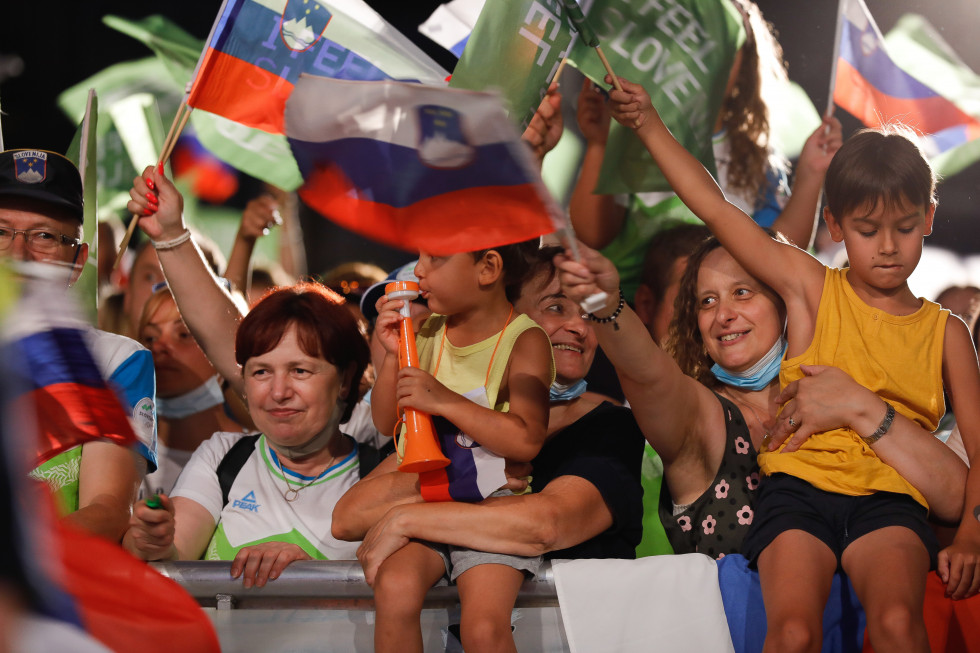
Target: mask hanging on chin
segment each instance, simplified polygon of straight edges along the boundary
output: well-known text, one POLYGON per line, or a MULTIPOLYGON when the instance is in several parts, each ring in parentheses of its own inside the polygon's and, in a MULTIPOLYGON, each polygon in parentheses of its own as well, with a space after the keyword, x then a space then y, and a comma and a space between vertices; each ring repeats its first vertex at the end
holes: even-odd
POLYGON ((573 384, 562 384, 557 381, 553 382, 549 391, 549 399, 551 403, 562 401, 570 401, 579 397, 586 391, 587 383, 583 378, 573 384))
POLYGON ((181 419, 225 403, 219 377, 215 375, 206 380, 202 385, 182 395, 168 398, 157 397, 156 408, 159 417, 171 419, 181 419))
POLYGON ((787 344, 785 337, 781 336, 773 345, 769 352, 750 368, 742 372, 732 372, 715 363, 710 370, 720 382, 731 386, 756 391, 764 388, 779 375, 781 362, 786 352, 787 344))
POLYGON ((340 421, 346 410, 347 403, 345 399, 338 399, 329 419, 324 428, 305 443, 298 445, 283 445, 276 443, 267 435, 266 439, 270 446, 280 457, 292 460, 304 458, 318 452, 327 447, 333 437, 339 430, 340 421))

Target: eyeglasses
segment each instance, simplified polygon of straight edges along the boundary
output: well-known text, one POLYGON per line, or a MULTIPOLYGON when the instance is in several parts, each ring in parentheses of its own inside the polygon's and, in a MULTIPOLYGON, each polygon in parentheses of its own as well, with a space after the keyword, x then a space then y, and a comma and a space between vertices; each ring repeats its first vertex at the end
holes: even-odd
POLYGON ((42 229, 35 229, 19 230, 0 227, 0 251, 6 250, 12 247, 14 239, 17 234, 23 234, 28 249, 41 254, 52 254, 57 252, 61 246, 75 247, 81 244, 80 239, 42 229))

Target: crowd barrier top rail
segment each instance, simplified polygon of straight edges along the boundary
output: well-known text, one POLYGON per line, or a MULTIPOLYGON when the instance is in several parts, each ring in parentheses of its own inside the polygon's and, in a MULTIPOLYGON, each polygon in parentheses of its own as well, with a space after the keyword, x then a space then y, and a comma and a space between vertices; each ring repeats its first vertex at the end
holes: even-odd
MULTIPOLYGON (((157 571, 179 583, 201 606, 223 609, 315 608, 353 610, 374 610, 373 591, 365 581, 360 562, 353 561, 297 561, 290 564, 277 579, 270 581, 263 587, 244 588, 241 578, 235 579, 230 576, 231 561, 186 561, 150 563, 157 571)), ((523 582, 515 607, 539 608, 559 606, 550 562, 545 560, 535 578, 523 582)), ((459 604, 456 586, 440 585, 428 590, 425 608, 447 608, 459 604)))

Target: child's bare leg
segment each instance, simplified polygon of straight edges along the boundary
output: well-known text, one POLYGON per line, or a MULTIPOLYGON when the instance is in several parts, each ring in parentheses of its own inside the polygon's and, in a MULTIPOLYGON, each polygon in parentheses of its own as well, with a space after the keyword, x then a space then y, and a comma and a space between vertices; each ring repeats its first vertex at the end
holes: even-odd
POLYGON ((511 630, 511 614, 525 574, 521 571, 502 564, 481 564, 466 570, 456 579, 461 605, 461 616, 460 631, 463 648, 467 653, 517 652, 511 630))
POLYGON ((821 651, 823 614, 837 564, 835 555, 823 541, 801 530, 789 530, 780 534, 763 550, 758 559, 758 567, 767 620, 767 633, 763 653, 792 653, 817 652, 821 651))
POLYGON ((379 567, 373 588, 376 608, 376 617, 374 643, 376 652, 381 653, 389 652, 422 653, 423 649, 420 616, 426 592, 446 573, 445 564, 441 556, 426 545, 416 542, 410 543, 386 559, 379 567))
POLYGON ((923 614, 924 593, 930 560, 927 551, 921 540, 912 530, 899 526, 889 526, 861 536, 846 548, 842 557, 842 563, 865 610, 870 641, 877 653, 886 653, 890 651, 929 652, 929 645, 923 614))

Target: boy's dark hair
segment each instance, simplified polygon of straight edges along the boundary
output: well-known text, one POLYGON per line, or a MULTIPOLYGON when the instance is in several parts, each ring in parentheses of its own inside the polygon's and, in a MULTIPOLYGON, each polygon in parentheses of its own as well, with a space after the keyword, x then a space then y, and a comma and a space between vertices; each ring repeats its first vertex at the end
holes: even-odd
POLYGON ((512 303, 516 301, 520 294, 521 287, 529 275, 531 264, 536 252, 539 248, 539 238, 533 239, 508 245, 483 249, 471 252, 475 261, 479 261, 487 252, 495 251, 501 256, 503 267, 503 280, 506 298, 512 303))
POLYGON ((670 278, 670 271, 678 259, 690 256, 702 242, 712 235, 706 224, 679 224, 656 234, 652 239, 645 255, 639 284, 649 287, 657 304, 663 301, 670 278))
POLYGON ((838 220, 856 210, 867 210, 867 214, 874 212, 882 201, 886 208, 924 207, 936 204, 935 195, 936 177, 917 143, 916 134, 901 126, 889 126, 880 130, 868 129, 859 132, 846 140, 831 161, 825 178, 825 192, 829 211, 838 220))

